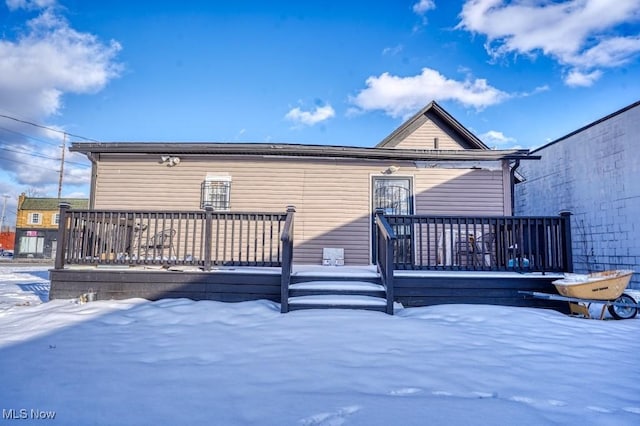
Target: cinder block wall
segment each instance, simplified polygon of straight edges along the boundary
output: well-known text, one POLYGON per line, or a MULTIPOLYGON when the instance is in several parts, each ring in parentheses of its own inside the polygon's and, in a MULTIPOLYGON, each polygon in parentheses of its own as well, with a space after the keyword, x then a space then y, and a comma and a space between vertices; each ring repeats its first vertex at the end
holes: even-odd
POLYGON ((515 210, 516 215, 554 215, 563 210, 569 210, 574 214, 572 219, 573 255, 575 271, 580 273, 610 269, 631 269, 635 271, 630 287, 640 288, 640 102, 615 113, 533 152, 543 157, 538 161, 523 161, 518 171, 525 177, 526 181, 516 185, 515 210))

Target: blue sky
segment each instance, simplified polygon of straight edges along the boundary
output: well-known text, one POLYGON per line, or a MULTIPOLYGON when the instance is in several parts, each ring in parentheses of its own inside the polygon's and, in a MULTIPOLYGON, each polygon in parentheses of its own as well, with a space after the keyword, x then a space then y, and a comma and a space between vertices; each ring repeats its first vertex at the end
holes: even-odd
MULTIPOLYGON (((361 146, 373 146, 433 99, 490 146, 534 148, 564 135, 640 99, 640 0, 533 0, 283 1, 157 1, 7 0, 0 4, 0 114, 70 133, 66 141, 77 141, 84 137, 101 141, 205 141, 280 142, 361 146)), ((9 195, 7 221, 15 220, 15 199, 22 190, 46 196, 57 196, 61 134, 0 116, 0 193, 9 195)), ((88 196, 89 165, 85 158, 67 152, 63 196, 88 196)))

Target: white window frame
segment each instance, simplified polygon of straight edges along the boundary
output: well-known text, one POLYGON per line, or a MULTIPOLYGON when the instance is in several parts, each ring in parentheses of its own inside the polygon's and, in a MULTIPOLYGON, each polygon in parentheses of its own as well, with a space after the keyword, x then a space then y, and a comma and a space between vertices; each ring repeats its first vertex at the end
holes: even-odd
POLYGON ((201 186, 201 208, 212 207, 214 211, 229 211, 231 198, 230 197, 232 179, 230 175, 226 174, 207 174, 201 186))
POLYGON ((38 212, 33 212, 35 213, 29 213, 28 218, 28 224, 37 225, 43 224, 42 223, 42 214, 38 212))
POLYGON ((52 224, 55 225, 59 225, 60 215, 60 213, 53 213, 51 219, 52 224))
POLYGON ((20 236, 20 254, 29 254, 38 255, 44 253, 44 236, 20 236))

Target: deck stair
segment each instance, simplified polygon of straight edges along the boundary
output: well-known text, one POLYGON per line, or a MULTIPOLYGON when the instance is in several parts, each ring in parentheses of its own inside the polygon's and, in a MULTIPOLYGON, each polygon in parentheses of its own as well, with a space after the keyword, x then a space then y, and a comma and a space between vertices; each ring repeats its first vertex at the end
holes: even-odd
POLYGON ((378 277, 355 277, 342 278, 317 276, 319 277, 292 277, 292 283, 289 287, 289 310, 314 309, 361 309, 385 312, 386 306, 386 292, 378 277))

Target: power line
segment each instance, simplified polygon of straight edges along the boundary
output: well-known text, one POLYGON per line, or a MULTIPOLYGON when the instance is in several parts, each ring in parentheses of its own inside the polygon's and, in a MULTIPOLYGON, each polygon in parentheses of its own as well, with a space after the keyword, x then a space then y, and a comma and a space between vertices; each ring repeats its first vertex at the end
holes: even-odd
MULTIPOLYGON (((6 147, 0 146, 0 149, 11 152, 28 155, 51 160, 57 161, 61 161, 61 158, 52 157, 32 152, 25 151, 21 150, 17 150, 6 147)), ((66 160, 65 163, 70 164, 71 164, 83 167, 90 167, 90 165, 70 161, 66 160)))
POLYGON ((55 158, 40 154, 29 152, 18 150, 0 146, 0 149, 7 151, 16 153, 21 154, 25 154, 31 156, 47 159, 57 161, 61 160, 59 158, 55 158))
MULTIPOLYGON (((34 167, 36 167, 36 166, 30 163, 5 157, 0 156, 0 160, 1 159, 12 162, 26 165, 34 167)), ((37 166, 37 168, 42 169, 49 171, 59 172, 59 170, 57 169, 53 169, 45 167, 37 166)))
POLYGON ((0 126, 0 129, 17 135, 22 136, 28 139, 34 140, 40 142, 50 145, 55 146, 60 146, 56 143, 47 141, 46 140, 34 137, 21 132, 16 131, 2 126, 0 126))
MULTIPOLYGON (((4 114, 0 114, 1 117, 32 126, 54 132, 59 133, 63 135, 63 139, 61 147, 62 151, 60 161, 60 168, 55 171, 59 172, 58 195, 59 199, 61 195, 63 182, 64 172, 66 141, 68 136, 71 136, 93 142, 99 142, 93 139, 63 131, 29 121, 20 119, 4 114)), ((24 164, 26 163, 16 160, 5 158, 6 160, 24 164)), ((32 153, 31 156, 39 156, 39 155, 32 153)), ((12 150, 8 149, 6 150, 10 151, 12 150)), ((51 170, 46 168, 45 168, 47 170, 51 170)))
POLYGON ((51 131, 58 133, 63 134, 77 138, 80 138, 88 141, 95 142, 99 142, 97 140, 78 135, 73 134, 68 132, 46 126, 32 122, 16 118, 8 115, 0 114, 0 118, 1 117, 15 121, 51 131))

